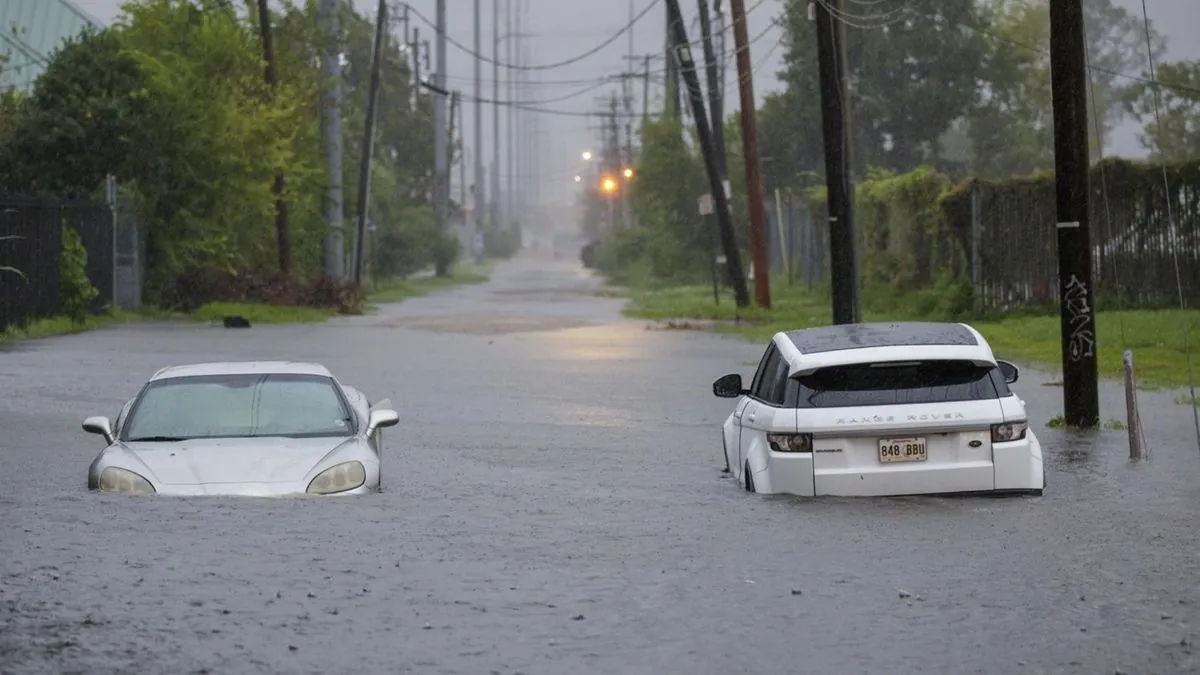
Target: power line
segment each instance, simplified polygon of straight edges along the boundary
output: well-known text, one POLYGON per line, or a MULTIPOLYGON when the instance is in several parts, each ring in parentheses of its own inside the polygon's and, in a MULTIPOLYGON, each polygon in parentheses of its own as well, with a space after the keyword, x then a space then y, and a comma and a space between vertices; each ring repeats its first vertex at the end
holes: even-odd
MULTIPOLYGON (((650 4, 620 30, 595 47, 583 53, 569 59, 555 63, 527 65, 508 64, 488 57, 473 50, 452 39, 447 36, 447 41, 467 54, 486 63, 493 64, 506 69, 523 71, 548 70, 559 68, 577 63, 596 54, 614 42, 630 30, 657 5, 660 0, 652 0, 650 4)), ((415 9, 410 8, 410 13, 430 26, 436 25, 415 9)))

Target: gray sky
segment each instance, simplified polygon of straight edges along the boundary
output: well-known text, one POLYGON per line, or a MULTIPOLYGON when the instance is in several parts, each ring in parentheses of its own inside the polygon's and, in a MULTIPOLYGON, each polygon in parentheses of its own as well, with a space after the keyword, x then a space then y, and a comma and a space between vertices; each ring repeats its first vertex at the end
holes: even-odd
MULTIPOLYGON (((492 19, 495 2, 500 2, 501 18, 500 34, 504 34, 504 7, 524 8, 522 31, 534 34, 528 40, 530 64, 549 64, 571 59, 595 47, 620 30, 630 20, 630 3, 638 13, 648 6, 648 0, 534 0, 483 0, 482 42, 484 55, 492 55, 492 19)), ((598 80, 630 68, 624 57, 630 50, 628 34, 583 60, 558 68, 528 72, 529 77, 543 82, 531 85, 521 100, 536 102, 552 100, 537 107, 573 113, 597 112, 600 97, 618 89, 619 85, 595 86, 598 80)), ((568 197, 575 189, 572 178, 581 166, 580 152, 597 144, 596 118, 543 114, 536 116, 541 138, 539 151, 543 200, 568 197)), ((749 36, 756 40, 750 47, 751 62, 756 66, 755 91, 757 100, 781 87, 774 74, 780 69, 779 31, 771 21, 782 12, 785 0, 745 0, 749 13, 749 36)), ((1194 30, 1200 26, 1200 0, 1146 0, 1151 23, 1168 38, 1169 59, 1200 59, 1200 42, 1193 39, 1194 30)), ((634 55, 657 54, 650 71, 661 71, 665 22, 665 3, 659 3, 632 28, 634 55)), ((467 47, 473 48, 473 0, 448 0, 449 38, 467 47)), ((464 50, 451 45, 448 54, 448 85, 473 97, 473 60, 464 50)), ((117 15, 122 0, 73 0, 76 5, 108 23, 117 15)), ((1117 132, 1108 154, 1138 155, 1143 154, 1129 125, 1117 132)), ((492 108, 483 104, 485 164, 492 160, 492 108)), ((409 0, 415 11, 432 21, 435 17, 436 0, 409 0)), ((680 0, 692 40, 699 38, 690 23, 696 12, 696 0, 680 0)), ((482 65, 483 98, 492 100, 492 66, 486 63, 482 65)), ((465 109, 468 145, 474 145, 474 103, 465 109)), ((420 29, 422 40, 435 38, 433 29, 414 16, 410 26, 420 29)), ((731 66, 726 107, 731 111, 738 108, 731 66)), ((372 0, 351 0, 360 11, 373 16, 376 3, 372 0)), ((1143 0, 1116 0, 1132 12, 1141 14, 1143 0)), ((640 110, 641 82, 635 81, 635 110, 640 110)), ((652 110, 662 88, 651 85, 652 110)), ((502 141, 507 138, 502 117, 502 141)), ((502 86, 499 99, 508 98, 502 86)))

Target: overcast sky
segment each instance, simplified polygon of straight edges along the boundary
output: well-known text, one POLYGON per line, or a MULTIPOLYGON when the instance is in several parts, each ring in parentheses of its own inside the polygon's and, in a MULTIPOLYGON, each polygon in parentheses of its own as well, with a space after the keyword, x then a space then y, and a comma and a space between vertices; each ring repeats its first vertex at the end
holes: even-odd
MULTIPOLYGON (((484 55, 492 55, 492 19, 496 1, 501 9, 500 35, 507 33, 503 17, 509 4, 523 16, 522 32, 530 33, 528 64, 551 64, 572 59, 600 45, 630 22, 630 13, 642 13, 652 0, 525 0, 481 0, 484 55)), ((625 57, 630 51, 639 57, 653 52, 652 73, 661 72, 665 24, 665 3, 659 2, 632 28, 633 50, 627 33, 594 54, 562 67, 527 72, 531 79, 542 79, 519 98, 545 109, 576 114, 599 111, 601 97, 618 89, 619 85, 599 85, 599 81, 631 67, 625 57)), ((573 175, 579 171, 581 151, 597 145, 596 117, 539 114, 537 124, 541 135, 540 160, 544 199, 564 198, 574 192, 573 175)), ((750 53, 755 70, 756 99, 780 88, 775 74, 780 68, 779 29, 772 26, 772 19, 781 13, 785 0, 744 0, 749 12, 750 53)), ((1200 41, 1193 37, 1200 24, 1200 0, 1145 0, 1153 26, 1167 37, 1170 59, 1200 59, 1200 41)), ((473 49, 473 0, 448 0, 449 39, 473 49)), ((473 62, 470 55, 452 44, 448 51, 448 85, 473 96, 473 62)), ((122 0, 73 0, 76 5, 107 23, 117 16, 122 0)), ((1138 155, 1142 153, 1130 128, 1121 129, 1108 150, 1110 154, 1138 155)), ((483 104, 485 163, 491 162, 492 108, 483 104)), ((410 0, 411 8, 430 21, 435 20, 436 0, 410 0)), ((696 0, 680 0, 692 40, 699 36, 690 23, 696 13, 696 0)), ((482 73, 484 99, 492 99, 493 67, 485 62, 482 73)), ((434 40, 434 30, 414 14, 409 25, 420 30, 421 40, 434 40)), ((737 109, 736 77, 727 77, 729 110, 737 109)), ((465 109, 468 144, 474 146, 473 103, 465 109)), ((374 16, 375 0, 351 0, 359 11, 374 16)), ((1142 12, 1142 0, 1115 0, 1137 15, 1142 12)), ((652 110, 661 95, 661 86, 651 86, 652 110)), ((640 111, 641 82, 635 81, 635 109, 640 111)), ((886 0, 890 4, 899 6, 902 0, 886 0)), ((502 87, 500 99, 508 97, 502 87)))

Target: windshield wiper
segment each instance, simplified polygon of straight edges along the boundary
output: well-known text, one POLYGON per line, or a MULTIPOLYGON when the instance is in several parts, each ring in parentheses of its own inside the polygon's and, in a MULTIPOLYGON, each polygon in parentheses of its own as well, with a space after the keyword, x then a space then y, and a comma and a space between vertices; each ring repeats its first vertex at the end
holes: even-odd
POLYGON ((165 436, 146 436, 142 437, 129 438, 127 442, 177 442, 187 440, 189 439, 187 437, 165 436))

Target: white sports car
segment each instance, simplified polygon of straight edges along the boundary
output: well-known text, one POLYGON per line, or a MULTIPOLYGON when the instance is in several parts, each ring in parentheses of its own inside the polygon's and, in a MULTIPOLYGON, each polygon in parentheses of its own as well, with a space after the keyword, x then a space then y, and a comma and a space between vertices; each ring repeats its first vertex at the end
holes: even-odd
POLYGON ((731 470, 748 492, 800 495, 877 496, 985 492, 1024 492, 1041 495, 1045 485, 1041 445, 1028 424, 1024 402, 1008 388, 1020 375, 1014 364, 996 360, 981 333, 963 323, 840 324, 775 334, 748 389, 743 388, 740 374, 725 375, 712 384, 715 396, 739 399, 722 429, 727 471, 731 470))
POLYGON ((372 406, 362 392, 338 382, 326 368, 318 364, 283 362, 245 362, 241 363, 210 363, 164 368, 151 377, 138 394, 124 405, 114 423, 105 417, 91 417, 83 422, 83 430, 103 436, 107 445, 89 468, 88 486, 95 491, 144 494, 281 496, 294 494, 349 495, 379 490, 382 444, 380 429, 396 425, 400 418, 387 399, 372 406))

